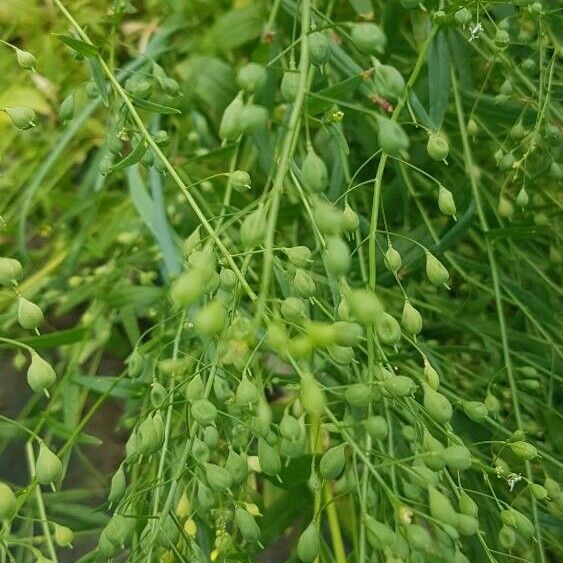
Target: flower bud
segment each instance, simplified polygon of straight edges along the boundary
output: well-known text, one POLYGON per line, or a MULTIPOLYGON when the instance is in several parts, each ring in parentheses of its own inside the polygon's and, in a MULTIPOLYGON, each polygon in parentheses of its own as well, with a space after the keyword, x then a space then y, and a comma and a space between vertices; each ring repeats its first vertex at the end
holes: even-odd
POLYGON ((18 301, 17 319, 19 323, 23 328, 32 330, 38 328, 44 321, 43 313, 40 307, 22 296, 19 296, 18 301))
POLYGON ((27 130, 35 126, 34 122, 36 118, 36 114, 31 108, 19 106, 15 106, 13 107, 9 107, 4 110, 8 115, 14 126, 21 130, 27 130))

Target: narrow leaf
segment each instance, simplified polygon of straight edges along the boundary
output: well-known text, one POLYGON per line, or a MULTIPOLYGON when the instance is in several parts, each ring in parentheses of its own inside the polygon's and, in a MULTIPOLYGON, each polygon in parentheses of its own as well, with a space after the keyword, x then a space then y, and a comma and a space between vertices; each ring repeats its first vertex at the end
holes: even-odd
POLYGON ((147 146, 146 141, 140 141, 129 154, 112 166, 108 171, 108 175, 117 171, 131 166, 139 162, 142 158, 146 151, 147 146))
POLYGON ((429 115, 435 128, 439 129, 443 121, 448 106, 450 89, 450 59, 447 39, 444 31, 439 31, 433 40, 428 52, 428 61, 429 115))
POLYGON ((67 35, 61 34, 54 34, 58 40, 65 44, 76 52, 84 57, 89 58, 97 56, 99 52, 98 48, 94 45, 73 37, 67 35))
POLYGON ((129 96, 134 105, 139 108, 144 109, 151 112, 161 114, 181 114, 181 111, 177 109, 139 98, 129 94, 129 96))

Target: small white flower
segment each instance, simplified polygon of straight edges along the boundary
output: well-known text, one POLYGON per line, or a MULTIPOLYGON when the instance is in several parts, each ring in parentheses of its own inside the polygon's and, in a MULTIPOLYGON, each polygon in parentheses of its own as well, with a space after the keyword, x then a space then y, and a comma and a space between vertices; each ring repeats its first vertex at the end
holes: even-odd
POLYGON ((512 492, 516 483, 517 483, 522 480, 522 476, 519 474, 514 473, 510 473, 507 477, 507 481, 509 488, 510 491, 512 492))
POLYGON ((470 29, 470 36, 469 40, 470 42, 478 38, 480 34, 484 31, 483 27, 479 21, 474 27, 470 29))

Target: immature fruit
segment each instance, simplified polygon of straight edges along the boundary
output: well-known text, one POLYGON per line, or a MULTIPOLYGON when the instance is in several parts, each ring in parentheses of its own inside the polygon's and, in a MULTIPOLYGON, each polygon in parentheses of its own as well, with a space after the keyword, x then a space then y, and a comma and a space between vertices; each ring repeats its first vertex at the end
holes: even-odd
POLYGON ((510 152, 506 154, 500 159, 499 165, 499 169, 502 171, 508 171, 512 169, 515 163, 515 158, 512 152, 510 152))
POLYGON ((219 135, 222 140, 233 141, 237 139, 242 133, 241 114, 243 106, 242 97, 239 94, 225 109, 222 116, 219 128, 219 135))
POLYGON ((217 429, 213 426, 207 426, 204 431, 204 441, 207 446, 211 449, 216 449, 219 444, 220 437, 217 429))
POLYGON ((74 92, 71 92, 62 102, 59 108, 59 115, 63 121, 69 121, 73 118, 75 111, 75 97, 74 92))
POLYGON ((384 260, 386 268, 390 271, 395 273, 401 268, 402 262, 401 256, 399 252, 398 252, 390 243, 386 252, 384 260))
POLYGON ((328 187, 328 170, 323 160, 317 155, 312 147, 309 147, 306 156, 303 161, 301 171, 304 187, 312 192, 317 193, 323 192, 328 187))
POLYGON ((423 384, 424 390, 424 397, 423 401, 424 407, 430 417, 437 422, 447 422, 452 418, 453 410, 450 401, 443 395, 432 389, 429 385, 423 384))
POLYGON ((448 467, 452 469, 463 470, 469 469, 471 466, 471 453, 465 446, 459 445, 454 445, 446 448, 441 452, 441 455, 448 467))
POLYGON ((17 510, 17 500, 13 492, 9 486, 4 483, 0 482, 0 520, 9 520, 16 514, 17 510))
POLYGON ((212 423, 216 419, 217 415, 217 410, 215 406, 209 400, 201 398, 197 400, 192 403, 191 408, 191 413, 193 417, 197 422, 203 426, 206 426, 212 423))
POLYGON ((255 384, 251 382, 245 374, 242 378, 236 390, 235 403, 239 406, 243 407, 247 407, 257 402, 260 397, 258 389, 255 384))
POLYGON ((385 34, 379 26, 373 23, 366 23, 357 23, 352 27, 351 36, 353 42, 357 49, 361 52, 368 55, 373 55, 384 52, 387 42, 385 34))
POLYGON ((192 402, 202 397, 204 387, 202 379, 199 373, 198 373, 189 381, 186 387, 186 398, 188 402, 192 402))
POLYGON ((45 391, 55 383, 56 379, 56 374, 51 365, 35 352, 31 351, 31 362, 27 372, 27 382, 33 391, 39 393, 45 391))
POLYGON ((0 284, 5 285, 11 284, 13 282, 17 281, 21 278, 23 271, 21 264, 18 260, 4 257, 0 257, 0 284))
POLYGON ((390 65, 379 65, 376 69, 374 74, 373 81, 377 93, 384 98, 393 98, 398 99, 403 95, 405 88, 405 82, 401 73, 394 67, 390 65))
POLYGON ((440 382, 439 376, 437 372, 429 362, 425 359, 424 369, 423 373, 426 381, 430 388, 436 391, 439 388, 440 382))
POLYGON ((383 389, 389 396, 394 398, 411 396, 416 387, 415 383, 409 377, 396 375, 383 380, 383 389))
POLYGON ((478 133, 479 132, 479 128, 477 124, 474 119, 469 119, 467 123, 467 134, 474 138, 478 133))
POLYGON ((74 539, 74 533, 68 526, 61 525, 54 523, 54 536, 55 542, 58 546, 63 547, 70 546, 74 539))
POLYGON ((467 26, 471 21, 471 13, 467 8, 463 7, 455 12, 454 17, 457 23, 463 27, 467 26))
POLYGON ((344 346, 341 346, 333 344, 328 347, 328 351, 330 356, 334 362, 340 365, 344 365, 348 366, 354 361, 355 355, 353 348, 344 346))
POLYGON ((307 312, 305 304, 301 299, 294 297, 288 297, 282 302, 281 307, 281 313, 284 318, 289 321, 294 323, 298 323, 304 319, 307 315, 307 312))
POLYGON ((309 298, 314 296, 316 292, 316 287, 314 282, 311 276, 305 270, 301 268, 297 268, 295 274, 293 281, 293 288, 295 292, 299 297, 304 298, 309 298))
POLYGON ((346 203, 343 213, 343 224, 344 230, 349 231, 347 232, 352 232, 358 229, 360 223, 359 218, 356 212, 350 207, 348 203, 346 203))
POLYGON ((385 524, 378 521, 370 515, 365 515, 364 518, 367 534, 367 539, 372 546, 378 549, 384 549, 393 545, 396 540, 396 534, 390 527, 385 524))
POLYGON ((125 88, 134 96, 138 98, 145 99, 149 98, 152 92, 153 86, 152 81, 142 77, 133 76, 127 79, 125 83, 125 88))
POLYGON ((232 486, 232 478, 231 474, 227 469, 215 464, 207 463, 204 465, 205 471, 205 475, 207 482, 211 488, 213 490, 221 492, 232 486))
POLYGON ((248 93, 254 93, 262 88, 266 82, 267 76, 266 70, 262 65, 252 62, 239 69, 237 76, 237 85, 248 93))
POLYGON ((270 476, 276 476, 281 470, 281 460, 277 451, 267 442, 262 438, 258 438, 258 456, 262 472, 270 476))
POLYGON ((510 448, 515 456, 521 459, 527 460, 531 460, 537 457, 537 449, 531 444, 527 442, 523 441, 516 441, 508 444, 510 448))
POLYGON ((101 533, 99 537, 98 544, 97 548, 101 555, 109 559, 118 555, 121 550, 119 546, 114 543, 109 537, 105 529, 101 533))
POLYGON ((372 397, 372 391, 370 386, 364 383, 356 383, 346 387, 344 395, 345 400, 352 406, 359 408, 365 408, 371 403, 372 397))
POLYGON ((344 227, 343 214, 338 208, 328 201, 318 198, 315 202, 313 211, 315 223, 321 232, 326 235, 339 235, 342 231, 344 227))
POLYGON ((557 162, 553 161, 550 166, 549 175, 553 178, 558 180, 562 178, 563 176, 563 172, 560 166, 557 162))
POLYGON ((428 278, 430 282, 438 287, 444 285, 448 282, 449 276, 448 270, 444 266, 434 255, 427 251, 426 254, 426 273, 428 278))
POLYGON ((371 324, 377 321, 381 316, 383 312, 383 308, 377 296, 371 291, 363 289, 351 290, 346 298, 349 305, 351 314, 358 323, 363 324, 371 324))
POLYGON ((478 519, 470 515, 462 514, 458 514, 456 521, 456 526, 455 526, 459 533, 465 536, 469 536, 473 535, 478 531, 479 525, 478 519))
POLYGON ((279 427, 280 434, 285 438, 289 440, 297 440, 301 437, 302 431, 301 425, 297 419, 286 411, 283 416, 280 422, 279 427))
POLYGON ((550 498, 554 500, 559 498, 561 495, 561 489, 557 481, 547 476, 544 482, 544 486, 547 491, 550 498))
POLYGON ((194 319, 194 327, 199 335, 209 338, 216 336, 223 330, 226 320, 226 310, 220 299, 214 299, 200 309, 194 319))
POLYGON ((516 202, 520 207, 525 208, 529 203, 529 197, 524 187, 522 187, 518 193, 516 197, 516 202))
POLYGON ((35 329, 41 325, 44 320, 43 313, 40 307, 22 296, 18 296, 18 305, 17 316, 20 326, 26 329, 35 329))
POLYGON ((353 347, 359 345, 363 337, 363 331, 360 325, 352 322, 342 321, 338 321, 333 325, 334 329, 335 343, 340 346, 353 347))
POLYGON ((404 303, 402 314, 402 320, 401 320, 403 327, 407 333, 412 335, 416 335, 420 333, 422 329, 422 318, 418 310, 414 308, 407 298, 404 303))
POLYGON ((200 298, 205 291, 208 280, 208 276, 199 269, 194 269, 180 275, 173 283, 170 292, 171 301, 178 307, 186 307, 192 304, 200 298))
POLYGON ((346 461, 344 449, 344 444, 330 448, 324 453, 319 463, 319 472, 322 478, 329 480, 337 479, 343 471, 346 461))
POLYGON ((122 466, 120 466, 113 476, 111 480, 110 490, 108 496, 108 500, 110 504, 117 502, 122 498, 125 492, 127 486, 125 473, 122 466))
POLYGON ((34 70, 37 62, 35 57, 32 53, 22 50, 18 48, 15 48, 16 54, 16 58, 19 65, 23 68, 27 70, 34 70))
POLYGON ((238 192, 243 193, 250 189, 251 189, 251 178, 249 174, 245 171, 241 170, 237 170, 229 174, 229 183, 234 190, 238 192))
POLYGON ((298 246, 294 247, 290 247, 283 250, 286 255, 288 259, 295 267, 300 268, 305 268, 311 260, 311 252, 309 248, 305 246, 298 246))
POLYGON ((306 373, 302 375, 300 394, 301 402, 304 409, 310 416, 319 418, 322 414, 326 404, 326 398, 323 390, 311 374, 306 373))
POLYGON ((319 66, 327 62, 330 58, 330 45, 327 36, 321 31, 311 33, 308 37, 310 61, 315 65, 319 66))
POLYGON ((401 336, 401 331, 400 326, 396 319, 389 314, 384 312, 379 316, 375 322, 375 327, 378 338, 383 343, 390 346, 394 346, 399 343, 401 336))
POLYGON ((488 410, 485 404, 479 401, 464 401, 462 404, 465 414, 471 419, 476 422, 483 422, 488 415, 488 410))
POLYGON ((246 481, 248 474, 248 465, 246 457, 246 454, 241 455, 237 453, 231 448, 229 448, 229 454, 226 461, 225 468, 230 473, 233 485, 238 486, 246 481))
POLYGON ((241 109, 240 114, 239 123, 244 133, 251 133, 260 129, 266 125, 268 118, 268 114, 267 109, 261 106, 253 104, 247 104, 241 109))
POLYGON ((444 187, 440 186, 438 194, 438 206, 440 210, 443 214, 451 216, 455 218, 456 216, 456 206, 453 197, 452 193, 444 187))
POLYGON ((430 550, 432 546, 432 537, 426 528, 416 524, 409 524, 406 528, 406 538, 408 543, 411 548, 425 552, 430 550))
POLYGON ((210 452, 207 444, 203 441, 196 437, 192 443, 191 452, 194 459, 199 463, 205 463, 209 460, 210 456, 210 452))
POLYGON ((34 122, 36 118, 35 112, 30 108, 19 106, 5 108, 4 110, 8 115, 14 126, 21 130, 27 130, 35 126, 34 122))
POLYGON ((37 481, 44 486, 55 482, 61 478, 63 471, 61 460, 43 443, 41 443, 35 469, 37 481))
POLYGON ((490 393, 488 393, 484 401, 484 403, 489 413, 492 415, 498 414, 500 410, 500 403, 497 397, 496 397, 490 393))
POLYGON ((381 118, 378 123, 378 141, 381 148, 384 152, 393 156, 400 156, 408 150, 410 144, 409 139, 402 127, 398 123, 386 118, 381 118))
POLYGON ((514 530, 511 526, 503 525, 500 529, 498 535, 498 540, 501 546, 507 549, 511 549, 515 545, 516 541, 516 535, 514 530))
POLYGON ((446 159, 449 153, 449 145, 445 137, 440 133, 436 132, 434 133, 430 133, 427 144, 427 152, 429 156, 433 159, 437 161, 442 161, 446 159))
POLYGON ((534 497, 538 500, 545 500, 549 497, 548 492, 546 488, 539 484, 535 483, 531 483, 529 486, 531 492, 534 497))
POLYGON ((251 249, 259 245, 263 240, 266 233, 266 213, 263 207, 259 206, 256 210, 246 216, 241 224, 240 233, 240 237, 242 244, 245 249, 251 249))
POLYGON ((385 418, 379 415, 374 415, 364 420, 363 424, 366 431, 374 440, 383 440, 387 437, 388 433, 388 426, 387 422, 385 418))
POLYGON ((435 518, 440 521, 451 525, 457 521, 457 515, 448 498, 435 487, 429 485, 428 489, 430 512, 433 518, 435 518))
POLYGON ((297 545, 297 554, 300 560, 304 563, 313 563, 318 557, 320 549, 320 539, 316 524, 313 519, 299 537, 297 545))
POLYGON ((246 510, 238 506, 235 509, 235 522, 244 539, 248 542, 253 544, 257 543, 260 539, 261 534, 260 529, 252 515, 246 510))
POLYGON ((299 85, 300 77, 300 73, 293 71, 286 71, 283 76, 280 87, 281 94, 285 101, 290 103, 294 101, 297 95, 299 85))
POLYGON ((338 236, 330 236, 327 240, 325 259, 327 269, 336 276, 341 276, 349 270, 351 265, 351 257, 349 248, 346 242, 338 236))

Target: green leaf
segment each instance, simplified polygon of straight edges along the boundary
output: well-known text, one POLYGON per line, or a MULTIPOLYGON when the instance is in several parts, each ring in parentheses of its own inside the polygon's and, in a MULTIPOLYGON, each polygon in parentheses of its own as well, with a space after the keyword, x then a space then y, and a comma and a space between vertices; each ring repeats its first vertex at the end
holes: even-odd
POLYGON ((362 75, 354 75, 331 86, 310 94, 307 104, 307 112, 311 115, 315 115, 320 113, 329 109, 334 105, 351 97, 357 89, 364 81, 362 75))
POLYGON ((349 2, 358 15, 359 16, 364 19, 369 20, 373 19, 374 14, 373 5, 371 0, 349 0, 349 2))
POLYGON ((450 59, 448 45, 446 35, 444 31, 439 31, 434 38, 428 50, 428 77, 429 99, 429 115, 435 129, 440 129, 448 106, 450 90, 450 59))
POLYGON ((109 108, 109 96, 107 86, 102 68, 98 59, 88 59, 89 68, 93 79, 96 84, 99 94, 105 106, 109 108))
POLYGON ((65 44, 79 54, 84 57, 89 58, 96 57, 99 52, 99 48, 92 44, 76 38, 67 35, 61 34, 54 34, 58 40, 65 44))
POLYGON ((48 333, 37 336, 32 336, 21 340, 21 342, 35 349, 53 348, 80 342, 84 337, 87 331, 85 327, 76 328, 48 333))
POLYGON ((128 94, 133 104, 137 107, 155 113, 167 115, 168 114, 181 114, 181 111, 177 109, 139 98, 130 94, 128 94))
POLYGON ((145 140, 139 142, 129 154, 112 166, 110 168, 107 173, 108 175, 117 171, 131 166, 139 162, 142 158, 146 151, 147 147, 147 144, 145 140))
MULTIPOLYGON (((58 437, 66 441, 73 435, 74 429, 68 427, 53 418, 49 418, 49 429, 58 437)), ((73 442, 89 445, 99 446, 104 442, 99 438, 86 433, 81 432, 73 438, 73 442)))
POLYGON ((89 389, 97 393, 123 399, 129 399, 138 395, 142 392, 143 386, 141 383, 122 378, 107 376, 88 376, 74 375, 71 380, 78 385, 89 389))

